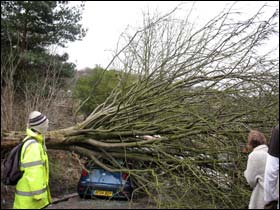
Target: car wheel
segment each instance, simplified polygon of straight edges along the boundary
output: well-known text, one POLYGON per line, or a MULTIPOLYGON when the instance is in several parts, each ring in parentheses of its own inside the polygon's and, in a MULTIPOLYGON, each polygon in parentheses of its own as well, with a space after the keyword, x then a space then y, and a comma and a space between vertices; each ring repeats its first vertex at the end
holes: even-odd
POLYGON ((85 198, 85 195, 83 194, 79 194, 80 199, 81 198, 85 198))

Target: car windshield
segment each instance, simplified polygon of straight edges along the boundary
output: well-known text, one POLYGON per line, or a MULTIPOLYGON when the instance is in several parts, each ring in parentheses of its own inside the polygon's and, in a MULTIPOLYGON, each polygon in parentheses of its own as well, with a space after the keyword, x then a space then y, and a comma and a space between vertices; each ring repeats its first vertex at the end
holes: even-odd
POLYGON ((121 173, 119 172, 114 172, 114 173, 106 171, 103 169, 94 169, 90 171, 89 176, 91 182, 98 183, 115 184, 121 184, 121 173))

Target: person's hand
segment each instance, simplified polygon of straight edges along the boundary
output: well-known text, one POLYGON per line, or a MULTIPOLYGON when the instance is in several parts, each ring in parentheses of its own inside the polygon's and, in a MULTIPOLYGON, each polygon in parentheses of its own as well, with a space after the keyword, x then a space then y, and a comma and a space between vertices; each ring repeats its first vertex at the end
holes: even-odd
POLYGON ((42 195, 34 195, 33 198, 34 200, 39 201, 42 199, 42 195))

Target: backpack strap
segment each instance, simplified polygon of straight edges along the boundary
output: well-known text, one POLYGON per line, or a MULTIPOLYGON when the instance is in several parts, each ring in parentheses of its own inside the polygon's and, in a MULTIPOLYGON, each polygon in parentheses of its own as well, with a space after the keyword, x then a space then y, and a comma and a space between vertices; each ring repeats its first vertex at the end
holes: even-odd
POLYGON ((30 145, 34 143, 38 143, 37 140, 36 140, 32 137, 29 136, 25 137, 26 138, 22 141, 24 142, 23 145, 26 143, 27 144, 24 149, 22 156, 23 157, 24 157, 26 150, 29 146, 30 145))
POLYGON ((35 138, 27 135, 22 141, 22 142, 26 142, 27 140, 32 139, 37 140, 35 138))
MULTIPOLYGON (((26 168, 39 165, 45 165, 45 163, 40 160, 29 162, 22 163, 20 159, 19 165, 20 164, 21 167, 26 168)), ((38 143, 37 140, 33 139, 35 138, 31 138, 25 141, 27 142, 23 142, 25 143, 24 144, 26 143, 26 145, 23 151, 22 150, 23 154, 22 152, 22 158, 24 157, 26 150, 31 144, 38 143)))

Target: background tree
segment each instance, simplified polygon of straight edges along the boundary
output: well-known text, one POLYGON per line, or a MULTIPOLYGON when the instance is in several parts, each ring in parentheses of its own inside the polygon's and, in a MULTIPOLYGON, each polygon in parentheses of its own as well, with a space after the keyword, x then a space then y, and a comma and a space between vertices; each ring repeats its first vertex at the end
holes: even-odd
MULTIPOLYGON (((82 39, 86 33, 79 22, 82 18, 83 2, 79 6, 73 7, 68 6, 68 1, 1 1, 1 88, 4 94, 1 94, 1 107, 2 113, 10 113, 4 115, 3 128, 10 129, 22 128, 23 124, 19 127, 13 126, 18 120, 13 118, 14 114, 6 109, 9 107, 11 111, 14 103, 23 105, 30 102, 29 109, 38 108, 43 111, 48 109, 49 102, 45 103, 43 101, 47 98, 51 102, 59 91, 65 84, 65 78, 73 78, 75 70, 75 64, 67 62, 68 58, 68 54, 60 55, 56 54, 50 50, 54 46, 58 46, 65 47, 68 42, 82 39), (44 106, 39 106, 38 101, 43 102, 44 106), (11 100, 6 100, 8 96, 11 100)), ((27 114, 29 110, 26 105, 24 110, 27 114)))
POLYGON ((110 94, 114 88, 116 88, 120 81, 122 81, 122 87, 123 89, 130 85, 134 81, 137 79, 136 75, 127 75, 126 80, 121 80, 123 72, 115 70, 106 70, 101 67, 96 67, 93 69, 87 69, 86 73, 78 78, 77 82, 74 88, 74 97, 84 103, 81 106, 80 110, 86 117, 99 105, 103 103, 110 94))

